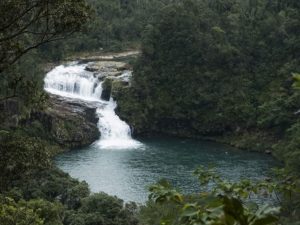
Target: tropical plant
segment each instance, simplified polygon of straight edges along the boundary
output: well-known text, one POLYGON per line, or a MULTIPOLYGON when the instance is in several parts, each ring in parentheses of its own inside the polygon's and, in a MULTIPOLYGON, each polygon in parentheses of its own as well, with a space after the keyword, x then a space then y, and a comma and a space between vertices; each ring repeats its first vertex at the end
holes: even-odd
MULTIPOLYGON (((172 188, 168 182, 162 181, 150 187, 150 191, 149 200, 159 205, 159 209, 164 204, 168 209, 164 211, 169 216, 163 215, 160 216, 161 219, 160 224, 172 225, 176 224, 185 225, 260 225, 274 224, 278 222, 280 209, 269 205, 258 205, 254 203, 250 204, 249 199, 251 193, 258 195, 260 191, 267 190, 270 186, 266 184, 251 183, 250 181, 242 181, 238 183, 234 183, 224 180, 217 174, 213 168, 209 168, 199 167, 195 172, 195 174, 199 179, 202 188, 209 188, 209 191, 191 195, 184 195, 172 188), (170 209, 175 210, 175 213, 170 214, 170 209), (171 209, 170 204, 175 205, 171 209)), ((142 209, 143 214, 146 210, 142 209)), ((270 190, 272 194, 273 189, 270 190)))

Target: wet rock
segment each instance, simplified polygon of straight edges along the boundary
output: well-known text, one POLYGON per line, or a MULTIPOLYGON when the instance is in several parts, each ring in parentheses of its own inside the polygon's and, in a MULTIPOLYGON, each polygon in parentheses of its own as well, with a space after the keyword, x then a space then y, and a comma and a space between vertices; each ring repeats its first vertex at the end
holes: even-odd
POLYGON ((98 80, 101 81, 103 81, 104 80, 106 76, 103 74, 99 74, 98 76, 98 80))
POLYGON ((106 101, 110 101, 109 100, 111 96, 112 88, 112 79, 108 78, 106 78, 104 82, 102 84, 102 90, 101 99, 106 101))
MULTIPOLYGON (((106 78, 113 79, 117 78, 122 75, 125 69, 128 68, 127 64, 122 62, 110 61, 101 61, 97 62, 94 62, 87 65, 85 69, 88 71, 93 72, 93 76, 96 78, 97 77, 100 82, 106 79, 106 78)), ((105 86, 109 89, 105 89, 105 90, 103 94, 103 98, 104 100, 109 99, 110 95, 109 86, 105 86)))
POLYGON ((85 69, 85 70, 91 72, 95 72, 99 70, 95 67, 94 68, 91 64, 91 66, 87 66, 85 69))
POLYGON ((112 61, 101 61, 97 62, 94 62, 87 65, 85 69, 88 71, 92 72, 103 73, 110 75, 118 74, 118 71, 122 71, 128 69, 129 67, 126 63, 122 62, 112 61))
POLYGON ((72 57, 68 58, 68 60, 73 61, 78 61, 82 63, 85 63, 95 61, 106 61, 117 60, 121 60, 138 57, 139 54, 140 56, 140 51, 134 50, 130 50, 128 51, 116 53, 105 53, 101 52, 89 54, 81 55, 76 57, 72 57))
POLYGON ((47 109, 43 111, 36 112, 32 113, 30 120, 26 122, 29 123, 35 121, 39 121, 42 125, 45 131, 45 132, 49 134, 49 140, 54 142, 64 148, 70 149, 74 148, 78 148, 90 145, 99 138, 100 134, 97 125, 98 119, 95 114, 96 110, 95 106, 87 104, 84 102, 76 101, 53 95, 50 95, 50 97, 47 109))
POLYGON ((271 150, 267 150, 266 149, 265 154, 271 155, 272 153, 272 151, 271 150))

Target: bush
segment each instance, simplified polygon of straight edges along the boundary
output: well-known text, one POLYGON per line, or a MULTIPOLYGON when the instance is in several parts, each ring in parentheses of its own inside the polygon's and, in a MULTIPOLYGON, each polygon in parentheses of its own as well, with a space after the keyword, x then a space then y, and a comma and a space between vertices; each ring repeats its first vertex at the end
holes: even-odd
POLYGON ((82 199, 81 206, 77 211, 69 212, 66 218, 66 225, 76 225, 74 224, 91 225, 135 225, 139 224, 135 216, 136 205, 132 203, 133 204, 127 204, 124 206, 122 200, 116 197, 110 196, 104 193, 97 193, 82 199))
POLYGON ((13 198, 7 197, 0 195, 0 225, 16 225, 14 224, 22 225, 63 225, 64 209, 63 205, 57 202, 51 202, 41 199, 37 199, 26 201, 22 199, 18 200, 14 200, 13 198))
POLYGON ((37 138, 24 136, 13 133, 10 133, 1 137, 0 148, 0 172, 1 170, 0 179, 0 190, 6 188, 10 185, 13 180, 22 178, 27 177, 30 172, 35 169, 39 169, 37 170, 48 168, 51 166, 51 161, 50 154, 47 148, 47 144, 43 141, 37 138))

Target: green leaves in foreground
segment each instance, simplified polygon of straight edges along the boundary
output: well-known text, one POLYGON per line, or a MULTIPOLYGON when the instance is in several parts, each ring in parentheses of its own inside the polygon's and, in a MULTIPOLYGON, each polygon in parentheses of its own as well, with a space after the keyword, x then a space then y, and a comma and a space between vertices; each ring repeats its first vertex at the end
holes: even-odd
POLYGON ((151 193, 149 197, 151 199, 155 199, 155 202, 159 203, 163 203, 167 201, 171 202, 180 203, 184 200, 183 199, 182 195, 172 188, 170 184, 165 180, 161 180, 156 184, 151 186, 149 189, 151 193))
POLYGON ((266 205, 262 207, 255 212, 249 211, 238 199, 225 196, 223 196, 218 199, 213 200, 206 205, 202 206, 195 203, 193 204, 185 204, 183 208, 181 216, 183 224, 196 225, 196 224, 233 225, 239 224, 242 225, 261 225, 272 224, 278 220, 277 215, 280 209, 272 207, 266 205))
MULTIPOLYGON (((167 206, 171 204, 176 205, 177 213, 173 213, 173 218, 161 221, 161 224, 168 225, 264 225, 275 224, 278 220, 279 208, 266 205, 250 208, 241 200, 249 198, 251 193, 256 193, 260 190, 259 185, 256 189, 251 183, 252 182, 243 181, 239 183, 232 183, 222 180, 216 172, 211 168, 206 170, 204 167, 201 167, 194 172, 198 177, 201 184, 206 185, 210 184, 214 186, 213 190, 208 193, 201 193, 190 196, 185 196, 173 189, 169 183, 165 181, 162 181, 150 187, 151 195, 150 193, 149 199, 159 205, 165 205, 167 206)), ((163 214, 161 218, 165 218, 163 214)))

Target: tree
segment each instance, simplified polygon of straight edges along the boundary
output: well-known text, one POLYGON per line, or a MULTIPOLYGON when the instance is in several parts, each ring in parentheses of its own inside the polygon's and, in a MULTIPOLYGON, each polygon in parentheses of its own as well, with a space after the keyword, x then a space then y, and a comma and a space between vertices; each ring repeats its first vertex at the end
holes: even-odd
POLYGON ((74 212, 67 215, 65 224, 68 225, 76 224, 93 225, 99 224, 112 225, 137 225, 138 223, 135 217, 135 211, 137 207, 135 204, 131 203, 123 204, 123 200, 119 199, 116 197, 110 196, 104 193, 96 193, 81 200, 81 206, 76 213, 74 212))
POLYGON ((84 0, 8 0, 0 2, 0 12, 1 16, 0 21, 0 73, 14 63, 22 56, 31 50, 38 47, 43 44, 63 39, 80 30, 82 26, 86 23, 89 18, 90 9, 84 0))
POLYGON ((16 179, 25 178, 30 171, 36 169, 42 169, 50 167, 51 163, 50 152, 48 151, 46 143, 42 141, 37 138, 28 137, 20 135, 12 134, 8 134, 1 137, 0 148, 0 168, 1 172, 0 177, 0 190, 8 189, 11 182, 16 179))
POLYGON ((64 209, 63 205, 57 202, 51 202, 41 199, 26 201, 22 199, 18 201, 14 200, 13 198, 7 197, 0 195, 0 225, 13 225, 17 224, 22 225, 63 225, 62 221, 63 219, 64 209))
POLYGON ((14 224, 27 225, 42 225, 44 224, 44 220, 40 217, 36 211, 31 208, 27 207, 14 201, 13 199, 6 197, 0 195, 0 221, 1 225, 10 225, 14 224))

